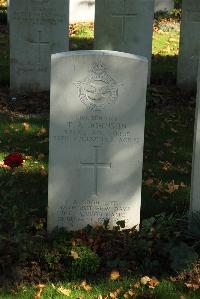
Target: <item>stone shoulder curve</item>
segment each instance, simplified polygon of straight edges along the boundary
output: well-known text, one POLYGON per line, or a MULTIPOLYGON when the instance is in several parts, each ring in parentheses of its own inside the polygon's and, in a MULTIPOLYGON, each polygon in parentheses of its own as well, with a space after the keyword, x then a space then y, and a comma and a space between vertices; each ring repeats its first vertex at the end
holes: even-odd
POLYGON ((66 57, 85 56, 94 56, 98 55, 105 56, 110 56, 124 58, 135 60, 147 63, 148 61, 146 57, 141 56, 123 52, 106 50, 79 50, 77 51, 70 51, 66 52, 58 53, 51 55, 51 59, 53 60, 66 57))

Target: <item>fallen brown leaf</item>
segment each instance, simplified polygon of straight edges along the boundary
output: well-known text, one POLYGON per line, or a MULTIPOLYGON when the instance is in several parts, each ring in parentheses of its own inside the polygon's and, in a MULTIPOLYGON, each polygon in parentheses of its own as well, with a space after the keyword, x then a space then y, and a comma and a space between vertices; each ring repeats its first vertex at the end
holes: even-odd
POLYGON ((88 291, 88 292, 92 290, 92 288, 86 281, 85 279, 84 281, 82 281, 80 286, 86 291, 88 291))
POLYGON ((36 286, 37 291, 34 297, 34 299, 40 299, 41 297, 42 292, 45 286, 46 285, 40 284, 36 286))
POLYGON ((125 299, 126 298, 129 299, 127 298, 132 298, 136 297, 136 292, 131 289, 129 290, 123 295, 125 299))
POLYGON ((110 279, 113 280, 117 280, 120 276, 120 275, 119 271, 115 270, 113 270, 110 275, 110 279))
POLYGON ((0 168, 9 169, 10 169, 10 167, 6 165, 5 165, 3 161, 0 161, 0 168))
POLYGON ((154 289, 159 283, 159 282, 156 277, 152 277, 148 284, 149 286, 149 288, 154 289))
POLYGON ((40 170, 40 174, 43 176, 47 176, 48 172, 46 171, 44 166, 42 165, 39 170, 40 170))
POLYGON ((24 130, 27 131, 30 129, 30 124, 26 122, 25 121, 22 125, 24 130))
POLYGON ((175 184, 174 180, 173 180, 167 184, 167 189, 165 189, 166 192, 170 194, 174 192, 179 189, 179 185, 175 184))
POLYGON ((140 288, 141 284, 140 286, 140 282, 137 282, 132 286, 137 289, 138 288, 140 288))
POLYGON ((69 289, 67 289, 61 286, 61 287, 58 288, 57 291, 62 294, 66 296, 70 296, 71 292, 71 290, 69 289))
POLYGON ((38 137, 43 135, 47 133, 47 130, 44 128, 40 128, 37 133, 37 135, 38 137))
POLYGON ((73 250, 71 250, 71 257, 73 257, 73 259, 76 259, 74 260, 79 259, 79 256, 77 252, 73 250))
POLYGON ((27 160, 32 160, 34 158, 30 155, 26 155, 25 158, 27 160))
POLYGON ((119 296, 122 290, 123 289, 119 288, 113 292, 110 293, 110 298, 115 299, 119 296))
POLYGON ((144 184, 148 186, 152 184, 154 181, 152 178, 150 178, 146 180, 145 181, 144 183, 146 183, 144 184))
POLYGON ((188 283, 185 283, 186 287, 190 289, 196 290, 200 288, 200 285, 188 283))
POLYGON ((146 276, 145 276, 143 277, 142 277, 140 281, 141 283, 141 284, 145 285, 151 281, 150 277, 146 276))

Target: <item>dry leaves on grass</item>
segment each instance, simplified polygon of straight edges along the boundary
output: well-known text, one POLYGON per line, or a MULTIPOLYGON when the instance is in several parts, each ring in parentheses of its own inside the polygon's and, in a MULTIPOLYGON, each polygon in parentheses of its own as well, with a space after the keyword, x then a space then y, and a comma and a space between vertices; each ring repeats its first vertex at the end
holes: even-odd
POLYGON ((101 294, 99 295, 98 295, 97 299, 109 299, 109 296, 108 295, 102 296, 101 294))
POLYGON ((41 175, 43 176, 47 176, 48 174, 48 172, 46 171, 44 166, 42 166, 44 165, 40 166, 39 170, 41 175))
POLYGON ((113 299, 117 299, 120 294, 121 294, 122 290, 122 288, 117 288, 119 289, 114 290, 116 291, 110 292, 110 298, 113 299))
POLYGON ((81 287, 86 291, 88 292, 92 290, 92 286, 87 283, 85 279, 84 281, 81 282, 80 287, 81 287))
POLYGON ((51 284, 52 288, 54 289, 59 293, 65 296, 69 297, 70 296, 72 291, 70 290, 72 289, 67 289, 61 286, 58 288, 56 288, 54 284, 51 284))
POLYGON ((124 298, 128 299, 129 298, 134 298, 138 295, 137 294, 133 289, 128 290, 124 295, 124 298))
POLYGON ((44 284, 39 284, 36 286, 36 290, 37 290, 35 295, 34 298, 35 299, 40 299, 41 297, 42 292, 45 286, 44 284))
POLYGON ((200 285, 192 283, 185 283, 185 286, 189 289, 191 289, 195 291, 196 290, 200 288, 200 285))
POLYGON ((120 277, 120 275, 119 271, 115 270, 113 270, 110 275, 110 279, 115 281, 116 280, 120 277))
POLYGON ((142 277, 140 281, 142 285, 145 285, 152 289, 154 289, 159 283, 159 282, 156 277, 153 277, 151 278, 147 276, 143 276, 145 277, 142 277))
POLYGON ((26 122, 25 121, 22 125, 22 126, 24 130, 25 131, 29 131, 30 127, 30 124, 26 122))
POLYGON ((71 257, 76 260, 77 259, 79 259, 79 256, 77 252, 73 250, 71 250, 71 257))
POLYGON ((169 193, 170 194, 174 192, 179 189, 179 185, 177 183, 176 185, 173 179, 171 182, 167 183, 167 189, 166 187, 165 192, 169 193))
POLYGON ((0 168, 6 169, 10 169, 10 167, 4 164, 4 161, 0 161, 0 168))
POLYGON ((61 286, 62 287, 60 287, 56 289, 57 291, 58 292, 63 295, 68 297, 69 296, 71 295, 71 289, 67 289, 61 286))
POLYGON ((43 135, 47 134, 47 129, 42 127, 43 128, 40 128, 37 132, 37 136, 39 137, 43 135))

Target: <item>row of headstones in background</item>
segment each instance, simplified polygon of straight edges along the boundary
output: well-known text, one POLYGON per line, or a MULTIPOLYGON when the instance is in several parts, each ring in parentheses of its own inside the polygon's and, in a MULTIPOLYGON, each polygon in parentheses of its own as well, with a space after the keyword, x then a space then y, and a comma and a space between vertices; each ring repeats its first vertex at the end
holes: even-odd
POLYGON ((147 57, 149 64, 149 80, 150 78, 152 48, 152 39, 154 11, 154 0, 96 0, 95 5, 95 49, 103 49, 120 51, 130 53, 147 57))
MULTIPOLYGON (((69 4, 68 0, 61 0, 57 1, 51 0, 11 0, 10 5, 10 81, 11 91, 20 93, 34 91, 40 91, 49 90, 50 86, 50 55, 68 50, 68 39, 67 28, 69 21, 69 4)), ((149 61, 149 75, 150 71, 152 44, 152 33, 154 4, 154 0, 96 0, 95 42, 95 49, 102 49, 119 51, 136 54, 147 57, 149 61)))
MULTIPOLYGON (((68 0, 59 0, 57 3, 52 0, 11 0, 9 13, 11 17, 10 28, 10 78, 11 90, 14 92, 36 91, 49 90, 50 84, 50 56, 52 53, 61 52, 68 50, 68 34, 67 34, 69 19, 69 4, 68 0)), ((150 73, 151 50, 152 44, 152 29, 154 0, 96 0, 95 46, 96 49, 105 49, 116 50, 141 55, 147 57, 149 61, 149 75, 150 73)), ((183 0, 180 45, 180 52, 178 62, 178 70, 177 81, 179 86, 185 89, 191 89, 196 87, 196 83, 198 63, 198 57, 200 50, 200 32, 199 28, 200 20, 200 0, 183 0)))
POLYGON ((69 0, 61 0, 57 1, 53 0, 10 0, 10 73, 10 83, 11 91, 20 93, 33 91, 35 92, 49 90, 50 86, 50 66, 51 54, 61 52, 68 50, 69 0))
POLYGON ((177 78, 177 82, 180 87, 184 89, 195 89, 197 82, 198 65, 200 50, 200 0, 183 0, 182 5, 181 31, 180 34, 180 46, 178 62, 177 78))
POLYGON ((51 77, 50 128, 49 184, 48 230, 52 231, 55 227, 64 227, 70 230, 76 230, 89 225, 101 224, 108 218, 111 226, 116 225, 116 221, 125 220, 127 229, 140 224, 141 187, 145 115, 146 93, 148 66, 147 59, 126 53, 107 51, 78 51, 52 55, 51 77))
MULTIPOLYGON (((95 1, 96 0, 89 0, 84 2, 81 0, 73 0, 71 1, 70 2, 70 7, 69 12, 70 10, 69 17, 69 21, 70 23, 77 22, 84 22, 82 21, 90 22, 94 22, 95 1)), ((163 11, 167 11, 169 12, 173 9, 174 5, 174 0, 164 0, 166 1, 160 0, 155 0, 154 12, 163 11)), ((9 1, 11 0, 7 0, 7 19, 9 23, 9 1)))

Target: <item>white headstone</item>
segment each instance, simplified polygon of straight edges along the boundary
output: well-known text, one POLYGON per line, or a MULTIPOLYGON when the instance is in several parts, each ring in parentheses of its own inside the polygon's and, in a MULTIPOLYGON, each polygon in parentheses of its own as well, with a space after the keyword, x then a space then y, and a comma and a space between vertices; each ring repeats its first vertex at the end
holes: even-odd
POLYGON ((199 69, 198 84, 198 88, 196 102, 196 111, 195 120, 194 135, 193 156, 192 179, 191 194, 190 210, 192 214, 193 213, 199 212, 200 214, 200 67, 199 69))
POLYGON ((130 54, 108 51, 79 51, 52 55, 50 122, 50 143, 49 176, 48 229, 50 231, 57 226, 73 230, 82 228, 89 224, 94 225, 98 223, 103 223, 105 219, 110 219, 111 226, 116 225, 116 221, 125 220, 127 229, 140 223, 141 188, 142 172, 143 148, 147 76, 147 59, 130 54))
POLYGON ((94 22, 95 3, 95 0, 73 0, 71 1, 70 2, 70 23, 81 22, 94 22))
MULTIPOLYGON (((70 23, 79 22, 94 22, 95 8, 95 0, 71 0, 70 3, 70 23)), ((174 0, 155 0, 155 5, 154 10, 155 12, 160 11, 165 11, 169 12, 173 9, 174 5, 174 0)))
POLYGON ((68 30, 69 4, 68 0, 61 0, 57 1, 53 0, 10 0, 9 16, 10 20, 10 84, 12 92, 19 92, 40 91, 49 90, 50 86, 50 55, 53 53, 63 52, 68 50, 68 30))
POLYGON ((96 0, 95 13, 95 49, 103 49, 120 51, 140 55, 147 57, 149 64, 149 75, 150 71, 152 50, 152 38, 154 10, 154 0, 96 0))
POLYGON ((155 0, 155 12, 162 11, 168 12, 172 11, 172 10, 174 7, 174 0, 155 0))
POLYGON ((177 84, 181 87, 185 89, 191 89, 196 88, 198 67, 198 63, 200 50, 200 0, 183 0, 182 5, 181 33, 180 36, 180 47, 178 61, 177 80, 177 84))

